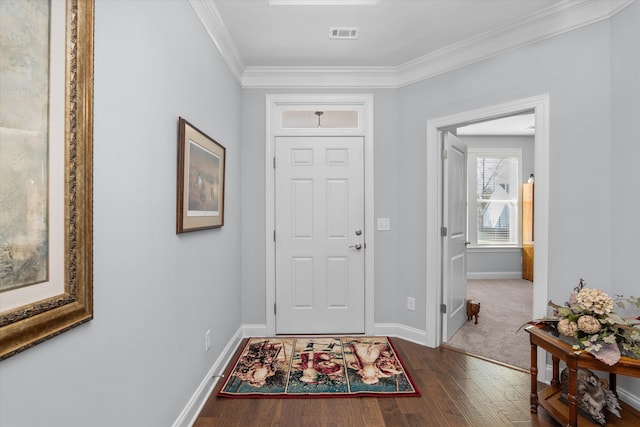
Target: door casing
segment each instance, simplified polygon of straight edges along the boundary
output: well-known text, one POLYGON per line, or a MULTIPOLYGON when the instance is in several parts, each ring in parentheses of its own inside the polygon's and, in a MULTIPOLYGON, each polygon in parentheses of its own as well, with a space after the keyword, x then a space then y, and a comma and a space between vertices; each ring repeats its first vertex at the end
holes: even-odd
POLYGON ((364 136, 364 165, 365 225, 366 247, 364 255, 365 261, 365 312, 364 316, 365 334, 373 334, 374 328, 373 318, 374 302, 374 196, 373 105, 373 94, 267 94, 266 99, 266 136, 265 159, 265 208, 266 226, 265 230, 266 268, 266 332, 267 337, 276 334, 276 326, 274 309, 275 299, 275 254, 274 235, 275 213, 275 174, 273 166, 273 159, 275 155, 275 137, 280 136, 311 136, 321 134, 325 136, 364 136), (357 129, 318 129, 279 129, 276 115, 282 106, 307 106, 320 109, 340 108, 342 106, 360 106, 362 110, 362 125, 357 129))
MULTIPOLYGON (((426 227, 427 231, 426 246, 426 325, 433 325, 426 328, 426 346, 437 348, 442 342, 442 321, 440 308, 442 301, 442 253, 440 231, 442 220, 442 165, 440 160, 441 150, 439 131, 459 127, 476 122, 494 119, 526 111, 534 110, 536 127, 535 138, 536 213, 535 220, 535 251, 536 263, 534 267, 533 318, 545 317, 548 297, 549 231, 549 103, 549 94, 537 96, 468 111, 427 121, 427 156, 426 167, 427 173, 426 192, 427 206, 438 206, 438 209, 431 209, 426 211, 426 227)), ((546 361, 543 352, 538 350, 538 366, 545 366, 546 361)), ((538 374, 538 379, 544 382, 546 374, 542 368, 538 374)))

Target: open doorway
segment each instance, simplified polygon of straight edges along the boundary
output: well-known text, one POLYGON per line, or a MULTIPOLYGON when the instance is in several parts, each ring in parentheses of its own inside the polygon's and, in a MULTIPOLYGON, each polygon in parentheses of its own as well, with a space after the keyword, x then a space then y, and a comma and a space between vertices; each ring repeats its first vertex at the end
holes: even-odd
MULTIPOLYGON (((545 316, 548 285, 548 206, 549 166, 548 109, 549 99, 547 94, 465 112, 427 121, 427 128, 427 203, 439 206, 438 210, 427 210, 427 283, 428 313, 427 324, 435 323, 438 329, 427 331, 427 342, 439 346, 444 340, 442 335, 443 315, 443 287, 447 285, 443 280, 441 268, 443 256, 442 252, 440 230, 442 222, 442 204, 443 196, 442 167, 440 157, 440 133, 445 130, 519 114, 526 112, 533 112, 535 119, 534 156, 536 186, 535 249, 536 254, 535 277, 533 287, 532 318, 545 316)), ((542 367, 544 363, 541 352, 538 356, 542 367)))
POLYGON ((523 369, 528 369, 530 360, 530 348, 527 334, 519 330, 520 326, 533 318, 533 298, 532 261, 533 239, 530 226, 533 219, 530 202, 525 201, 534 185, 535 159, 535 116, 533 110, 501 118, 479 122, 459 127, 454 130, 458 139, 467 147, 467 237, 466 262, 467 284, 465 300, 471 300, 481 305, 480 315, 462 325, 446 342, 447 347, 523 369), (525 240, 529 251, 525 256, 525 240))

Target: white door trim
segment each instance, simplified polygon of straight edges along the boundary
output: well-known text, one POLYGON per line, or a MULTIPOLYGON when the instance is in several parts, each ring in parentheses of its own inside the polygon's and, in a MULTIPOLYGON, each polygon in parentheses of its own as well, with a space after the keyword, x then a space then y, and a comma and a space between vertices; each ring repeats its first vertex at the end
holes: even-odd
MULTIPOLYGON (((535 161, 536 191, 535 242, 534 291, 533 314, 534 318, 544 317, 547 311, 548 291, 549 218, 549 94, 523 99, 439 118, 427 121, 427 153, 426 168, 427 172, 426 189, 427 206, 438 207, 426 210, 426 299, 426 344, 431 347, 437 347, 442 341, 441 333, 442 327, 440 308, 442 293, 441 285, 442 277, 441 269, 442 253, 440 231, 442 220, 442 172, 440 157, 440 144, 438 136, 439 130, 508 115, 529 110, 535 110, 535 161)), ((544 360, 538 352, 539 366, 545 366, 544 360)))
POLYGON ((276 328, 274 308, 275 300, 275 248, 273 235, 275 220, 275 174, 273 166, 273 159, 275 155, 275 137, 294 133, 300 136, 317 134, 313 129, 290 132, 278 130, 276 114, 280 106, 323 106, 356 105, 363 106, 362 126, 354 130, 336 129, 335 133, 322 128, 322 135, 329 136, 359 135, 364 137, 365 224, 366 247, 365 252, 365 334, 373 334, 374 294, 374 178, 373 123, 373 94, 267 94, 266 99, 266 128, 265 173, 266 232, 265 236, 266 254, 266 332, 270 337, 276 334, 276 328))

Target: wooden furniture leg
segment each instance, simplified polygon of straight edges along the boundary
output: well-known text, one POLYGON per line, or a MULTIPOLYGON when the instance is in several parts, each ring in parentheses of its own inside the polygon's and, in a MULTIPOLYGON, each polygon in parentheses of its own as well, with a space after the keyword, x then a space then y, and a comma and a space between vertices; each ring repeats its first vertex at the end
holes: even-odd
POLYGON ((617 395, 617 389, 616 391, 617 385, 616 373, 609 373, 609 388, 611 391, 617 395))
POLYGON ((569 421, 568 426, 577 427, 577 367, 575 362, 569 364, 568 369, 568 393, 567 398, 569 406, 569 421))
POLYGON ((560 386, 561 380, 560 382, 559 365, 560 360, 558 356, 552 355, 552 376, 551 385, 554 386, 560 386))
POLYGON ((530 412, 536 414, 538 405, 537 380, 537 376, 538 372, 537 363, 537 345, 531 342, 530 347, 531 347, 530 354, 530 362, 531 366, 530 368, 531 382, 530 405, 530 412))

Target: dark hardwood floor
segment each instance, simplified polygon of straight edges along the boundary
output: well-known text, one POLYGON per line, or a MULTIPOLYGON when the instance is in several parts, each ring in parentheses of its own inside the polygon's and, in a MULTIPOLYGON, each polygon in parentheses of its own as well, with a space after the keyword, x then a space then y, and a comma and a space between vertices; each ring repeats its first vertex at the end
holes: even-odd
POLYGON ((433 349, 399 339, 393 338, 394 345, 421 392, 422 397, 376 398, 297 399, 242 399, 216 398, 217 389, 223 384, 221 380, 204 406, 194 426, 198 427, 219 426, 462 426, 494 427, 503 426, 559 426, 541 407, 537 414, 530 414, 530 377, 528 373, 506 367, 444 348, 433 349))

